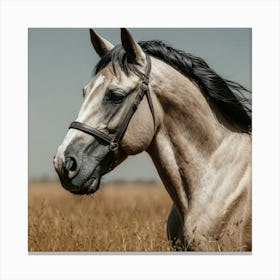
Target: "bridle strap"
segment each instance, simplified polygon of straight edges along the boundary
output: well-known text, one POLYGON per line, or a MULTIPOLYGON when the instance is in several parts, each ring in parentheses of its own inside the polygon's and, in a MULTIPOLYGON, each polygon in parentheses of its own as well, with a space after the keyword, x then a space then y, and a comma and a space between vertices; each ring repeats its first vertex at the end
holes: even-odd
POLYGON ((71 128, 79 130, 93 136, 101 139, 109 145, 109 149, 113 151, 118 149, 119 145, 119 142, 122 138, 126 130, 131 119, 138 107, 145 94, 147 99, 153 119, 154 129, 156 129, 155 113, 149 89, 149 78, 151 70, 151 61, 150 57, 146 54, 147 61, 146 72, 139 90, 133 103, 122 122, 117 132, 114 136, 105 133, 86 124, 76 121, 72 122, 69 127, 69 129, 71 128))
POLYGON ((84 132, 93 136, 97 136, 97 137, 102 139, 103 140, 107 143, 110 144, 114 138, 111 136, 86 124, 80 122, 74 121, 70 124, 69 128, 71 128, 79 130, 84 132))
POLYGON ((150 109, 153 119, 154 130, 156 130, 156 126, 155 113, 153 105, 152 100, 149 89, 148 89, 146 93, 147 100, 149 105, 150 109))

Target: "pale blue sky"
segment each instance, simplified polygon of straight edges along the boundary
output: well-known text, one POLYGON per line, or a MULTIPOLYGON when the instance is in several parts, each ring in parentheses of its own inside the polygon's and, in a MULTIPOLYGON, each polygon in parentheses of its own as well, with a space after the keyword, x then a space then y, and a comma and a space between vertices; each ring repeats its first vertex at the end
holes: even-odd
MULTIPOLYGON (((81 90, 91 77, 92 70, 99 59, 93 49, 90 42, 88 29, 68 29, 55 28, 45 29, 30 29, 28 34, 29 50, 28 56, 29 78, 29 178, 47 177, 56 178, 52 163, 52 158, 66 133, 69 123, 75 119, 82 103, 82 94, 81 90)), ((222 77, 236 81, 251 89, 251 29, 239 29, 225 28, 221 29, 181 28, 176 29, 140 28, 129 29, 137 41, 144 40, 159 39, 169 43, 174 47, 203 58, 222 77)), ((120 179, 135 180, 139 179, 146 180, 158 180, 159 178, 150 158, 145 152, 140 155, 131 157, 106 176, 106 180, 120 179)), ((120 33, 119 29, 98 28, 97 32, 114 44, 120 44, 120 33)))

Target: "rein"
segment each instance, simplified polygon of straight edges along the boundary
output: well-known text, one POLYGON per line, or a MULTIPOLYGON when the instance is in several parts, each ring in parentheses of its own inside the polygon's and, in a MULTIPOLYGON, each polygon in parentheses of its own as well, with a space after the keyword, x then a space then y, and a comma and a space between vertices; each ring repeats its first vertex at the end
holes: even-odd
POLYGON ((155 114, 149 88, 149 78, 151 70, 151 61, 150 57, 146 54, 147 64, 145 74, 145 78, 143 78, 141 83, 140 88, 135 98, 133 103, 130 108, 125 117, 121 123, 119 129, 115 135, 111 135, 103 132, 84 123, 76 121, 72 122, 69 127, 70 128, 79 130, 92 136, 101 139, 106 144, 104 145, 109 145, 109 150, 114 151, 119 149, 119 143, 125 133, 130 121, 137 109, 145 94, 147 99, 153 119, 154 129, 156 128, 155 118, 155 114))

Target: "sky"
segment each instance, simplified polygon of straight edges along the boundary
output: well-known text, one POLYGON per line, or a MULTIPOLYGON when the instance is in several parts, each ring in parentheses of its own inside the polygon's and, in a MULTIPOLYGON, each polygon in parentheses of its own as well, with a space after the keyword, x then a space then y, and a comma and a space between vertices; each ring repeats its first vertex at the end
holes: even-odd
MULTIPOLYGON (((52 163, 53 157, 67 132, 69 124, 76 118, 82 103, 82 89, 89 81, 92 75, 92 71, 99 59, 91 44, 88 29, 74 28, 31 28, 28 32, 28 157, 28 171, 30 179, 38 179, 42 178, 57 179, 52 163)), ((156 28, 129 28, 130 32, 137 41, 158 39, 168 43, 173 47, 195 55, 204 59, 213 70, 223 77, 240 83, 251 91, 251 29, 245 28, 180 28, 176 29, 156 28)), ((139 155, 130 157, 113 171, 106 175, 105 181, 118 180, 160 180, 156 170, 148 154, 144 152, 139 155)), ((115 45, 120 43, 120 29, 114 28, 99 28, 95 31, 115 45)))

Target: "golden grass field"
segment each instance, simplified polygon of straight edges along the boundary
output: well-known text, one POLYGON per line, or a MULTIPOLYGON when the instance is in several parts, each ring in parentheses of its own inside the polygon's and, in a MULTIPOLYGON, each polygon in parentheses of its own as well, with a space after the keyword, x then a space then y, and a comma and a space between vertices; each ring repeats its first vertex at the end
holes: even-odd
POLYGON ((166 222, 171 205, 171 201, 163 185, 138 183, 122 184, 103 184, 96 193, 88 196, 80 196, 74 195, 63 189, 58 182, 29 182, 28 232, 28 247, 30 252, 59 252, 71 251, 94 252, 153 251, 171 251, 166 234, 166 222))

